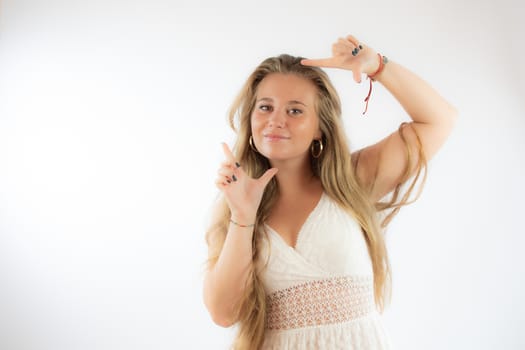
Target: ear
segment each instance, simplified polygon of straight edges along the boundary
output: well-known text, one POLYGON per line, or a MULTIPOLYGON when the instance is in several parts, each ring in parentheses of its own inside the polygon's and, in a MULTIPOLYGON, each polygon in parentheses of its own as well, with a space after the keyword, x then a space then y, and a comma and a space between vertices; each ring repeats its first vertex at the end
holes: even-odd
POLYGON ((315 133, 314 135, 314 139, 317 140, 322 140, 322 132, 319 128, 315 133))

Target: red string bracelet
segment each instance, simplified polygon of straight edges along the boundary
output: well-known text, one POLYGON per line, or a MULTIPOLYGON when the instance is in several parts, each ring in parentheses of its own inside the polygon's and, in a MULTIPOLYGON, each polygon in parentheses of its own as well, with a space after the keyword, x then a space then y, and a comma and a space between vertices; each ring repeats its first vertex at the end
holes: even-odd
POLYGON ((368 94, 364 101, 366 102, 365 109, 366 110, 363 112, 363 116, 366 112, 368 107, 368 103, 372 92, 372 82, 375 81, 374 78, 381 73, 384 68, 385 64, 389 62, 386 56, 382 56, 382 55, 378 53, 379 61, 379 66, 377 70, 375 72, 368 76, 369 82, 370 80, 369 90, 368 94))

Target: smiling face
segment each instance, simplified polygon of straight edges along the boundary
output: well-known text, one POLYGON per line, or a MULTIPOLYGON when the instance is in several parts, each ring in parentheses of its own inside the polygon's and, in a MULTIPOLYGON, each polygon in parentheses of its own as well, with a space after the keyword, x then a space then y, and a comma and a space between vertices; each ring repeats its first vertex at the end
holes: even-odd
POLYGON ((257 89, 255 106, 251 116, 251 125, 254 144, 259 152, 271 161, 298 160, 305 160, 309 158, 310 146, 313 140, 321 138, 321 132, 319 128, 319 119, 317 115, 315 106, 317 93, 317 88, 312 82, 295 74, 272 73, 266 76, 260 83, 257 89))

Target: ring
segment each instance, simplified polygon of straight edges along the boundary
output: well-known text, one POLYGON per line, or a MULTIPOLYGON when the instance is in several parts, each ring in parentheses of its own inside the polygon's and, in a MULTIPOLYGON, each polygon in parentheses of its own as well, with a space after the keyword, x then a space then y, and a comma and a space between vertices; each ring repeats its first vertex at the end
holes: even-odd
POLYGON ((359 53, 359 51, 363 49, 363 47, 360 43, 357 47, 352 50, 352 55, 355 56, 359 53))

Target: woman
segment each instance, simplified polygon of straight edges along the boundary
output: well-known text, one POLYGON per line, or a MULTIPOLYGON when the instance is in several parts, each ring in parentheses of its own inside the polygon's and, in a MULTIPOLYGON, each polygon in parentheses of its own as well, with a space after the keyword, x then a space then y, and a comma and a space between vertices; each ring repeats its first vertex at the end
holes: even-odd
POLYGON ((220 166, 216 183, 223 195, 206 236, 209 249, 209 264, 204 283, 204 301, 214 321, 225 328, 238 323, 239 329, 234 345, 234 349, 389 349, 388 337, 382 326, 379 316, 388 300, 390 271, 382 230, 401 205, 407 204, 409 196, 421 172, 449 135, 456 119, 456 110, 426 83, 408 70, 378 54, 351 35, 334 43, 331 58, 311 60, 284 55, 267 59, 251 75, 234 103, 230 113, 230 123, 238 135, 233 154, 226 144, 222 144, 226 160, 220 166), (327 76, 319 67, 339 68, 352 71, 355 82, 361 82, 361 74, 379 82, 400 102, 412 120, 378 143, 352 153, 348 147, 341 120, 340 100, 327 76), (405 183, 410 185, 400 199, 401 189, 405 183), (379 202, 390 192, 389 202, 379 202))

